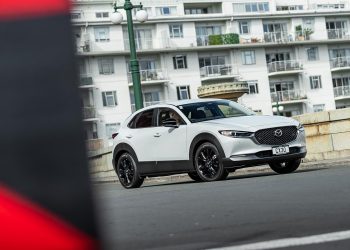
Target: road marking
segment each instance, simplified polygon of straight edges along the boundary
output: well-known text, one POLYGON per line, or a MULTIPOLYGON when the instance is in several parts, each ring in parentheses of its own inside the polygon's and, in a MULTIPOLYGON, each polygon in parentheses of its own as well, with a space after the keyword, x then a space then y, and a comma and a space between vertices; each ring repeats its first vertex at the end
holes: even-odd
POLYGON ((273 249, 287 247, 297 246, 322 243, 350 239, 350 230, 346 230, 348 231, 343 231, 324 234, 310 236, 297 238, 288 238, 268 241, 260 242, 249 244, 229 247, 217 248, 210 250, 258 250, 273 249))

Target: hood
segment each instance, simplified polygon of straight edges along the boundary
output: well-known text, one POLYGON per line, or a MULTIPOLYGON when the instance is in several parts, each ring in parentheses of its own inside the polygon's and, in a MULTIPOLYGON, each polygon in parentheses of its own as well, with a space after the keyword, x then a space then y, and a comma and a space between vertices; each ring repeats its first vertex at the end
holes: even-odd
POLYGON ((266 116, 255 115, 251 116, 247 116, 227 118, 220 119, 201 122, 210 125, 218 126, 218 127, 227 129, 231 129, 254 132, 260 129, 275 127, 286 126, 298 126, 299 123, 295 120, 286 117, 280 116, 266 116))

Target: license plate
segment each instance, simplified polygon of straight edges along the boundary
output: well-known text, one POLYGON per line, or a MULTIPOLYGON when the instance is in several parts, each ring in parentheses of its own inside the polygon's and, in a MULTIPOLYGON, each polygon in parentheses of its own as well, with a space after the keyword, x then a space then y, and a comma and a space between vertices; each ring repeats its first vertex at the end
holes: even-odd
POLYGON ((289 152, 289 146, 278 146, 280 147, 276 147, 272 148, 272 154, 275 155, 279 155, 288 154, 289 152))

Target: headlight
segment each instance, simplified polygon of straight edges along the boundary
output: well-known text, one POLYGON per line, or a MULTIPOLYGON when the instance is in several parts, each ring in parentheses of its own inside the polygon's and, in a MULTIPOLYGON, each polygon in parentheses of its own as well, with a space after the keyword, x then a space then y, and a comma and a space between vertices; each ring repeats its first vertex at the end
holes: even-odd
POLYGON ((297 128, 299 132, 304 132, 305 131, 304 126, 300 123, 297 128))
POLYGON ((220 134, 225 136, 232 137, 236 138, 249 137, 254 134, 253 133, 253 132, 242 131, 228 130, 223 130, 219 131, 220 134))

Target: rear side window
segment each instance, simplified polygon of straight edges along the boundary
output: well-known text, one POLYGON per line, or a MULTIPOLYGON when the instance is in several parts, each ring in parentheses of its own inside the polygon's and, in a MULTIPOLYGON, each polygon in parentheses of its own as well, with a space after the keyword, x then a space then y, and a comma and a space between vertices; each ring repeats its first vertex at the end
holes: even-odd
POLYGON ((128 126, 130 128, 142 128, 153 127, 153 117, 154 109, 150 109, 152 110, 149 110, 142 112, 134 117, 129 123, 128 126))

